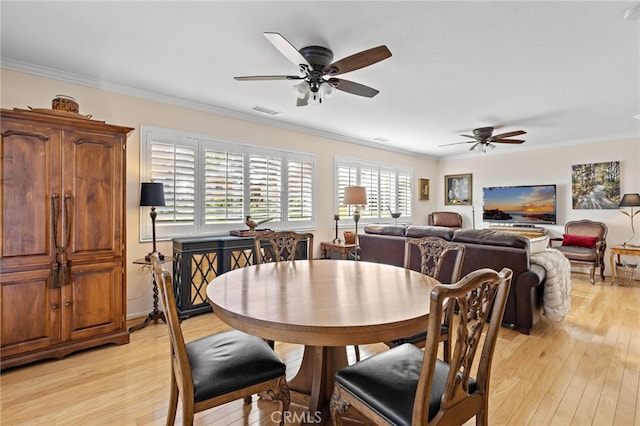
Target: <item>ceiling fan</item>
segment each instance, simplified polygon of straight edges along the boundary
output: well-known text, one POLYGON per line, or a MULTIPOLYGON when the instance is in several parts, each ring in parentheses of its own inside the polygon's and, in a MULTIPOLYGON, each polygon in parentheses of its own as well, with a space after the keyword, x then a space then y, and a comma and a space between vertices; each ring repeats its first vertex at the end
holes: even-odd
POLYGON ((319 103, 335 89, 349 93, 370 98, 376 96, 380 91, 362 84, 334 77, 335 76, 363 68, 383 60, 391 56, 389 49, 383 45, 359 52, 333 63, 333 53, 330 49, 320 46, 307 46, 298 50, 279 33, 271 32, 264 32, 265 37, 288 59, 298 67, 301 75, 280 75, 246 76, 234 77, 235 80, 244 81, 273 80, 303 80, 295 86, 298 95, 297 106, 307 106, 310 100, 319 103))
POLYGON ((471 143, 475 144, 470 148, 470 152, 475 150, 484 153, 489 149, 490 150, 495 148, 495 143, 521 144, 526 141, 519 139, 510 139, 511 137, 526 134, 526 132, 522 130, 508 132, 496 135, 493 135, 494 127, 481 127, 473 130, 473 135, 461 135, 461 136, 473 139, 473 141, 466 141, 440 145, 441 147, 467 143, 471 143))

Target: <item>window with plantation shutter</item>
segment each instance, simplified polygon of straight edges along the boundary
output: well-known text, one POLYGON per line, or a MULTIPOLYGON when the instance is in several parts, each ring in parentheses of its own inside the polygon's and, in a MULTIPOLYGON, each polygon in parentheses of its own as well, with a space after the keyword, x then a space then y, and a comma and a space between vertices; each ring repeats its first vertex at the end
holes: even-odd
POLYGON ((311 221, 313 214, 313 163, 307 158, 291 154, 287 154, 287 181, 288 187, 286 192, 287 196, 287 201, 288 221, 293 222, 311 221))
POLYGON ((360 207, 361 221, 366 222, 376 222, 391 219, 390 211, 402 213, 402 220, 412 221, 412 207, 411 190, 412 172, 409 168, 384 164, 365 162, 358 160, 339 157, 334 157, 336 190, 335 209, 342 219, 348 219, 353 215, 354 207, 343 205, 345 187, 357 185, 366 187, 367 196, 367 206, 360 207))
MULTIPOLYGON (((158 215, 156 221, 158 238, 169 238, 181 236, 224 234, 233 229, 245 229, 245 216, 249 215, 255 220, 270 219, 267 226, 272 229, 285 229, 304 230, 313 228, 315 161, 313 155, 297 152, 268 149, 261 147, 215 140, 201 136, 147 126, 141 126, 141 181, 163 182, 167 206, 157 208, 158 215)), ((150 240, 151 228, 148 214, 141 214, 140 219, 141 240, 150 240)))

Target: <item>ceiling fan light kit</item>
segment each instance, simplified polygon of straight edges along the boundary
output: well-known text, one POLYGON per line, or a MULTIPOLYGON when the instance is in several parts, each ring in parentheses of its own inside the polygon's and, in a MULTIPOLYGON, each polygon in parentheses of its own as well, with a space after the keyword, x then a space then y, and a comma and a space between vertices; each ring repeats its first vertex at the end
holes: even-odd
POLYGON ((392 56, 387 46, 380 46, 359 52, 333 63, 333 54, 330 49, 320 46, 307 46, 298 50, 281 35, 273 32, 265 32, 265 37, 288 59, 298 67, 301 75, 274 75, 233 77, 239 81, 280 80, 303 80, 294 86, 297 97, 296 106, 305 106, 310 103, 319 104, 333 93, 334 89, 364 97, 374 97, 380 91, 361 84, 335 77, 334 76, 353 71, 373 64, 392 56))

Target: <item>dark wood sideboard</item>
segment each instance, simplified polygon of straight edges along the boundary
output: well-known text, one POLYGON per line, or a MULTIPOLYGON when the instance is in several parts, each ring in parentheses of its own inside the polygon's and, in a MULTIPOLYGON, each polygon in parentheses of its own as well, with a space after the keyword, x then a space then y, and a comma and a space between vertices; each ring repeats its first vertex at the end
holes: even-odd
MULTIPOLYGON (((229 271, 255 264, 254 243, 254 237, 217 236, 207 237, 179 238, 173 240, 173 282, 178 312, 181 319, 189 318, 189 316, 211 311, 211 306, 207 303, 206 290, 207 284, 216 277, 229 271)), ((296 259, 307 259, 307 241, 303 240, 297 248, 296 259)))

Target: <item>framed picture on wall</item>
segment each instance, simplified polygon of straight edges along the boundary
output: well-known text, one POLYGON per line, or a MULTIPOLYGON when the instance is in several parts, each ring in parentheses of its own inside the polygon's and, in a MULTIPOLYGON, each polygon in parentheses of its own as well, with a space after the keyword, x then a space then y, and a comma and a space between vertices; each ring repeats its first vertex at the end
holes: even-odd
POLYGON ((461 174, 457 175, 445 175, 445 205, 471 205, 472 201, 472 174, 461 174))
POLYGON ((419 181, 419 199, 422 200, 429 200, 429 179, 424 179, 420 178, 419 181))
POLYGON ((573 209, 618 209, 620 201, 620 161, 572 165, 572 205, 573 209))

